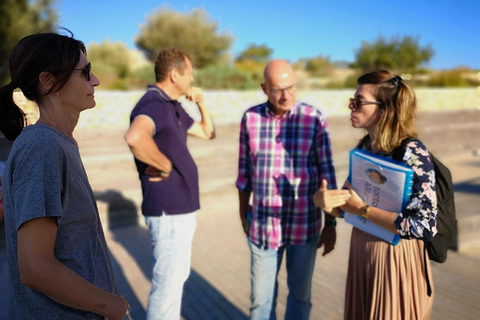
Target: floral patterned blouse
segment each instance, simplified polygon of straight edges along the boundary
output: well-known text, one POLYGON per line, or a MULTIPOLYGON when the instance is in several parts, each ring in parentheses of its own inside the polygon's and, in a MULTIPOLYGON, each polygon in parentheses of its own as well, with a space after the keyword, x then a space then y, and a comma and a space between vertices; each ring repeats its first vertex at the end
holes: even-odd
MULTIPOLYGON (((412 194, 404 212, 396 213, 395 222, 398 232, 401 238, 409 239, 416 238, 427 241, 431 241, 436 233, 437 202, 435 188, 435 175, 433 163, 426 148, 422 142, 414 138, 407 144, 404 156, 402 162, 413 168, 414 174, 413 179, 412 194)), ((393 155, 377 154, 391 158, 393 155)), ((366 149, 365 144, 362 149, 366 149)))

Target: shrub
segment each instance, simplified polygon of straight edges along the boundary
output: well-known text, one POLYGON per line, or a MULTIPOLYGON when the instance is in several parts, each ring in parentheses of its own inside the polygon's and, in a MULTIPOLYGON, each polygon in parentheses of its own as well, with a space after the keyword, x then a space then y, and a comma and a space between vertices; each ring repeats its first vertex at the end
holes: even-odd
POLYGON ((258 83, 255 83, 247 72, 226 66, 210 66, 196 72, 194 77, 195 79, 195 85, 207 89, 249 89, 258 88, 258 83))
POLYGON ((129 85, 127 81, 123 79, 117 79, 113 81, 113 82, 109 87, 109 89, 114 90, 119 90, 124 91, 130 89, 129 85))
POLYGON ((472 76, 473 72, 469 69, 465 68, 456 68, 456 69, 441 71, 430 78, 427 84, 432 87, 461 87, 478 86, 479 84, 478 78, 472 76))
POLYGON ((143 66, 134 70, 131 74, 130 81, 129 81, 132 88, 143 88, 147 86, 147 84, 151 84, 155 83, 155 75, 154 68, 153 64, 149 64, 144 66, 143 66))
POLYGON ((262 82, 263 80, 263 72, 268 62, 269 61, 262 61, 250 60, 246 59, 248 60, 239 60, 235 61, 234 66, 235 69, 243 71, 249 74, 250 77, 253 81, 258 82, 262 82))
POLYGON ((331 89, 340 89, 355 88, 358 86, 357 81, 358 77, 362 74, 355 73, 347 77, 345 80, 341 81, 333 81, 328 83, 326 87, 326 88, 331 89))

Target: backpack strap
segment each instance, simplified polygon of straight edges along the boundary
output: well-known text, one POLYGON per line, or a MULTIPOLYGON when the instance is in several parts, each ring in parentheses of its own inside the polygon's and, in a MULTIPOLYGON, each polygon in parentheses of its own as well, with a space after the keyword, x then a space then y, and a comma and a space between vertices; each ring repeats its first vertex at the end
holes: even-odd
POLYGON ((402 162, 404 154, 405 154, 407 144, 413 140, 415 139, 410 137, 408 138, 406 138, 402 141, 400 146, 395 149, 392 153, 392 159, 397 161, 402 162))
MULTIPOLYGON (((403 159, 406 149, 407 144, 413 140, 415 139, 413 138, 407 138, 402 141, 402 142, 400 146, 395 149, 392 153, 392 159, 401 162, 403 159)), ((427 264, 428 255, 427 254, 426 244, 424 242, 424 268, 427 286, 427 295, 430 297, 432 293, 432 290, 430 281, 428 273, 427 264)))
MULTIPOLYGON (((425 246, 424 245, 424 266, 425 274, 427 285, 427 294, 430 298, 432 294, 432 292, 431 285, 428 273, 427 266, 427 257, 428 259, 427 250, 425 246)), ((425 245, 425 243, 423 244, 425 245)))

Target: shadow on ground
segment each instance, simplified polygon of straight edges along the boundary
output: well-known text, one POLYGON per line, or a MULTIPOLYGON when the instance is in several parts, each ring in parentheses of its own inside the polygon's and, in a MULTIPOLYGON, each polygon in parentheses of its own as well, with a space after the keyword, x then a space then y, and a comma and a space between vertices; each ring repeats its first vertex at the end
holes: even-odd
POLYGON ((461 192, 473 194, 480 194, 480 178, 475 178, 460 183, 454 184, 454 191, 457 192, 461 192))
POLYGON ((194 270, 191 270, 190 276, 185 284, 181 310, 182 317, 186 320, 221 320, 225 319, 236 320, 243 320, 249 318, 244 313, 228 300, 223 295, 198 273, 194 270))
MULTIPOLYGON (((213 286, 201 274, 201 270, 192 270, 185 284, 183 297, 181 314, 183 319, 188 320, 218 320, 228 319, 235 320, 243 320, 249 318, 245 314, 225 297, 223 293, 219 291, 213 286)), ((110 232, 114 241, 121 245, 135 262, 145 278, 151 281, 152 277, 152 254, 149 231, 146 227, 138 226, 112 228, 110 232)), ((146 311, 143 307, 141 301, 146 301, 148 297, 138 297, 132 288, 136 284, 130 284, 124 272, 131 272, 128 270, 124 270, 115 257, 111 256, 119 293, 121 295, 127 299, 131 306, 132 316, 135 320, 145 319, 146 315, 146 311)))
POLYGON ((94 195, 97 201, 103 202, 107 203, 107 211, 108 225, 110 229, 118 227, 127 226, 137 225, 137 207, 135 203, 131 200, 124 197, 120 191, 110 189, 104 192, 94 192, 94 195))
POLYGON ((146 312, 139 299, 142 297, 137 297, 131 286, 125 276, 122 270, 120 263, 110 254, 112 266, 117 284, 117 289, 119 294, 127 300, 130 305, 132 318, 136 320, 139 319, 146 319, 146 312))

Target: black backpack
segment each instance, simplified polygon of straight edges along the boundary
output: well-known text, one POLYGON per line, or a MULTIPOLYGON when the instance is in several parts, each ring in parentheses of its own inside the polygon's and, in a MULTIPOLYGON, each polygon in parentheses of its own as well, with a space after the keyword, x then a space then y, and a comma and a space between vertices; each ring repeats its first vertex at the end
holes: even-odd
MULTIPOLYGON (((428 253, 429 259, 438 262, 442 263, 446 260, 448 249, 455 248, 457 236, 457 225, 454 198, 453 184, 451 174, 448 168, 431 153, 429 154, 433 162, 436 182, 436 191, 438 211, 437 220, 437 228, 438 232, 430 242, 425 242, 425 247, 428 253)), ((406 145, 414 139, 408 138, 402 141, 402 144, 392 153, 392 160, 402 161, 406 149, 406 145)))
MULTIPOLYGON (((457 224, 454 199, 453 183, 450 170, 431 153, 430 154, 434 167, 436 184, 436 191, 438 212, 437 217, 437 233, 431 241, 425 243, 425 249, 428 254, 429 259, 438 262, 442 263, 446 260, 448 249, 456 247, 457 233, 457 224)), ((393 151, 392 156, 393 160, 402 161, 408 143, 414 139, 407 137, 398 148, 393 151)), ((425 271, 427 283, 427 293, 431 297, 431 288, 426 266, 426 255, 425 257, 425 271)))

